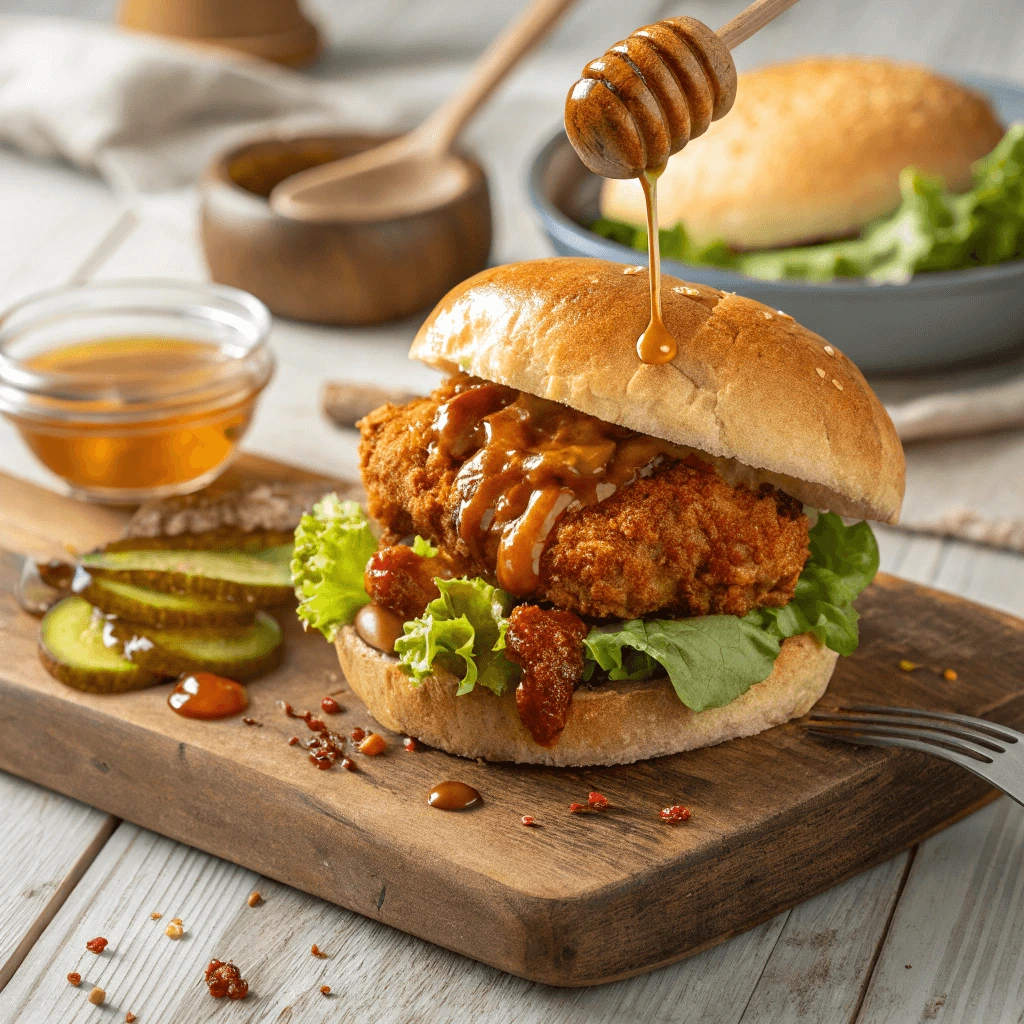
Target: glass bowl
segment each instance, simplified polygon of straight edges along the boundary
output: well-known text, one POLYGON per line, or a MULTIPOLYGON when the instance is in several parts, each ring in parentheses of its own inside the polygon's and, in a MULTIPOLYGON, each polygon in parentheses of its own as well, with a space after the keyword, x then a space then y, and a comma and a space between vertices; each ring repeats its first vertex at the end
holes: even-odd
POLYGON ((102 503, 125 504, 196 491, 211 482, 227 466, 249 424, 259 395, 272 376, 275 362, 268 346, 271 317, 264 304, 244 291, 220 285, 159 280, 135 280, 76 285, 38 294, 9 309, 0 321, 0 412, 14 424, 39 461, 67 483, 73 495, 102 503))

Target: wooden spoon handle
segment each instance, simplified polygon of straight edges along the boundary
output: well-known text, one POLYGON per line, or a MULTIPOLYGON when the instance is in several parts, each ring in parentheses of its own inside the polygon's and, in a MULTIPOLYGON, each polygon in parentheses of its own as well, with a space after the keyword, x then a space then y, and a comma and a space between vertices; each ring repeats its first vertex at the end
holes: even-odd
POLYGON ((435 152, 442 153, 449 151, 465 125, 510 71, 542 38, 575 0, 533 0, 517 19, 489 45, 477 61, 466 84, 443 104, 413 133, 421 145, 435 152))
POLYGON ((739 45, 797 2, 797 0, 756 0, 735 17, 719 29, 716 33, 730 50, 739 45))

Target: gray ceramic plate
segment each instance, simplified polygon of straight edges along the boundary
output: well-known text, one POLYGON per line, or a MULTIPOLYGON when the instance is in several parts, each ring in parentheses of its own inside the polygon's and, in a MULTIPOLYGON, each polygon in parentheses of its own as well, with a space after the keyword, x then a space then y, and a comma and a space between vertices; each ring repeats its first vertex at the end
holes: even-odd
MULTIPOLYGON (((990 267, 920 274, 901 285, 872 284, 857 279, 823 283, 760 280, 741 274, 665 260, 662 265, 668 274, 745 295, 788 313, 838 346, 865 371, 896 371, 950 364, 990 356, 1024 344, 1024 259, 990 267)), ((601 179, 588 171, 573 151, 562 130, 540 152, 530 168, 529 195, 558 254, 604 258, 619 262, 646 263, 645 255, 597 235, 582 226, 596 219, 601 179)), ((977 76, 961 76, 964 81, 989 94, 1005 123, 1024 119, 1024 87, 977 76)))

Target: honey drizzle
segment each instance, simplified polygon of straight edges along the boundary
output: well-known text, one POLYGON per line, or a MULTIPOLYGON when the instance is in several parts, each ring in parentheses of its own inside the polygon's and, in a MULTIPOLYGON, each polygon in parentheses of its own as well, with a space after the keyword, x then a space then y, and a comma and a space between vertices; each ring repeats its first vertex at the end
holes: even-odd
POLYGON ((639 177, 644 192, 647 221, 649 261, 650 305, 650 320, 648 326, 637 342, 637 351, 642 363, 654 365, 670 362, 677 356, 677 344, 665 325, 662 316, 661 293, 660 242, 657 205, 657 180, 666 168, 662 167, 647 171, 639 177))

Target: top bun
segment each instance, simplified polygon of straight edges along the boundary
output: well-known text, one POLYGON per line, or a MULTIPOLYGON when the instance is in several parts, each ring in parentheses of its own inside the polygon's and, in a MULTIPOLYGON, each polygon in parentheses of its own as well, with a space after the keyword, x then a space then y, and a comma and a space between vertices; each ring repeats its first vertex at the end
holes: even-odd
POLYGON ((461 371, 555 401, 604 420, 715 456, 717 469, 732 483, 770 482, 815 509, 896 523, 903 498, 905 465, 901 445, 889 416, 852 361, 786 315, 750 299, 663 275, 663 319, 678 344, 678 356, 668 364, 646 365, 639 361, 635 343, 649 321, 647 269, 585 258, 550 258, 489 268, 455 287, 430 314, 414 340, 409 356, 448 373, 461 371))
MULTIPOLYGON (((971 163, 993 150, 1004 131, 985 96, 921 67, 875 58, 808 58, 739 75, 736 101, 730 113, 671 159, 659 184, 660 220, 666 228, 682 221, 695 242, 722 240, 738 250, 751 250, 825 240, 853 234, 867 222, 900 204, 899 173, 908 165, 943 178, 951 190, 963 191, 971 185, 971 163)), ((600 201, 603 216, 640 225, 646 224, 643 195, 637 180, 606 180, 600 201)))

